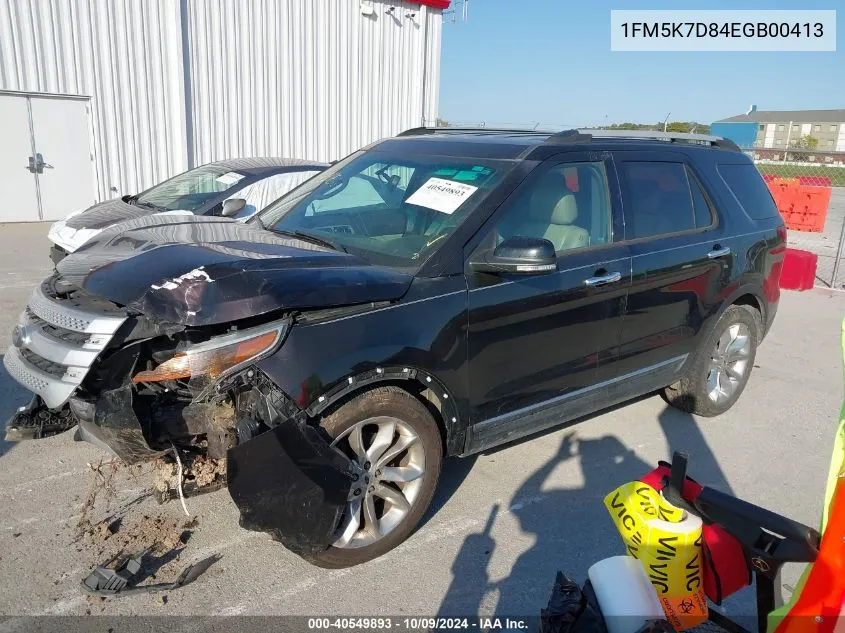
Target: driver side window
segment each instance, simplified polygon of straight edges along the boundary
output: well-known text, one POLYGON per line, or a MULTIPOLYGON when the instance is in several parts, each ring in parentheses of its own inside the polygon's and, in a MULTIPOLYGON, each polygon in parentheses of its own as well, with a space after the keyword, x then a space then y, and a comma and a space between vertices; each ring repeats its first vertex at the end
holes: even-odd
POLYGON ((544 238, 551 242, 558 253, 605 243, 611 240, 611 216, 607 177, 603 162, 577 162, 541 166, 528 182, 521 187, 516 196, 507 202, 507 207, 494 228, 494 247, 507 239, 515 237, 544 238))

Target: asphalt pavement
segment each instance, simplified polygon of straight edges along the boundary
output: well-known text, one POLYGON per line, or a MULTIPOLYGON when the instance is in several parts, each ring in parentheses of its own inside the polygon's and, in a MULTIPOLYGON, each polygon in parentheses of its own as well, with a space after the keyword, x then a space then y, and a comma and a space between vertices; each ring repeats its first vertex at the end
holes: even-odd
MULTIPOLYGON (((235 507, 225 490, 186 500, 188 509, 200 519, 180 559, 187 562, 218 553, 220 560, 192 584, 166 595, 148 594, 92 603, 79 590, 79 581, 98 560, 72 539, 93 474, 89 466, 103 457, 94 447, 73 441, 69 434, 43 440, 0 445, 0 615, 122 614, 144 615, 287 614, 312 615, 537 615, 546 602, 558 569, 582 581, 591 563, 624 550, 602 503, 603 496, 620 484, 637 478, 677 448, 691 453, 690 472, 696 479, 811 525, 817 525, 833 434, 842 398, 843 374, 839 339, 845 308, 845 293, 818 289, 803 293, 784 293, 774 327, 760 349, 749 385, 735 408, 715 419, 698 419, 670 408, 657 396, 647 397, 556 430, 472 458, 447 462, 437 499, 422 526, 403 545, 379 559, 349 570, 324 570, 309 565, 264 535, 239 529, 235 507)), ((0 351, 9 343, 9 332, 33 287, 49 270, 45 225, 0 225, 0 273, 6 281, 0 300, 0 351)), ((160 506, 148 495, 149 475, 122 476, 112 505, 136 513, 165 513, 175 517, 182 511, 177 501, 160 506)), ((4 418, 27 397, 0 368, 0 413, 4 418)), ((754 596, 746 589, 725 605, 731 615, 752 614, 754 596)), ((783 582, 794 586, 800 567, 787 568, 783 582)))

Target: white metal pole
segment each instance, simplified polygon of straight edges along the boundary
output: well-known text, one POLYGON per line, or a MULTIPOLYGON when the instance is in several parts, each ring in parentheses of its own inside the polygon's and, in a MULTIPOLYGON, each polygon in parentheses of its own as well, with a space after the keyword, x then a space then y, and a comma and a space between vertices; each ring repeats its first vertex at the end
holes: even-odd
POLYGON ((842 228, 836 253, 831 283, 830 288, 837 288, 837 279, 843 248, 843 244, 845 244, 845 218, 843 218, 842 228))
POLYGON ((788 127, 788 133, 786 141, 786 149, 784 153, 784 161, 785 163, 787 159, 787 155, 790 142, 791 136, 792 121, 790 121, 788 127))

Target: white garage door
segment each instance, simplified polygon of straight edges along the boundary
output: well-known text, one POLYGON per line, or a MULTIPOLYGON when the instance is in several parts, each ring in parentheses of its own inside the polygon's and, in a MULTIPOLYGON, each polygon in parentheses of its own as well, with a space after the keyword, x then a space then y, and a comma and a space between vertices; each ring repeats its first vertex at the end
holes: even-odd
POLYGON ((47 97, 34 95, 2 93, 0 97, 0 136, 5 140, 0 145, 0 189, 4 195, 4 203, 0 205, 0 222, 36 221, 61 219, 71 212, 86 208, 95 202, 95 187, 92 158, 89 147, 89 128, 87 100, 78 98, 47 97))

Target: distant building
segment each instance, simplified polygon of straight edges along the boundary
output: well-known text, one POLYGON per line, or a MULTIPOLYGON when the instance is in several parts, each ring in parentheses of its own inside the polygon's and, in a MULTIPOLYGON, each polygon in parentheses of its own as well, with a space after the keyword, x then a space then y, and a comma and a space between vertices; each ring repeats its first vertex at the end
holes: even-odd
POLYGON ((814 149, 818 151, 845 151, 845 109, 829 110, 767 111, 758 110, 753 105, 746 113, 720 120, 713 123, 711 127, 712 134, 731 139, 742 147, 782 149, 796 146, 802 137, 811 137, 818 141, 814 149))

